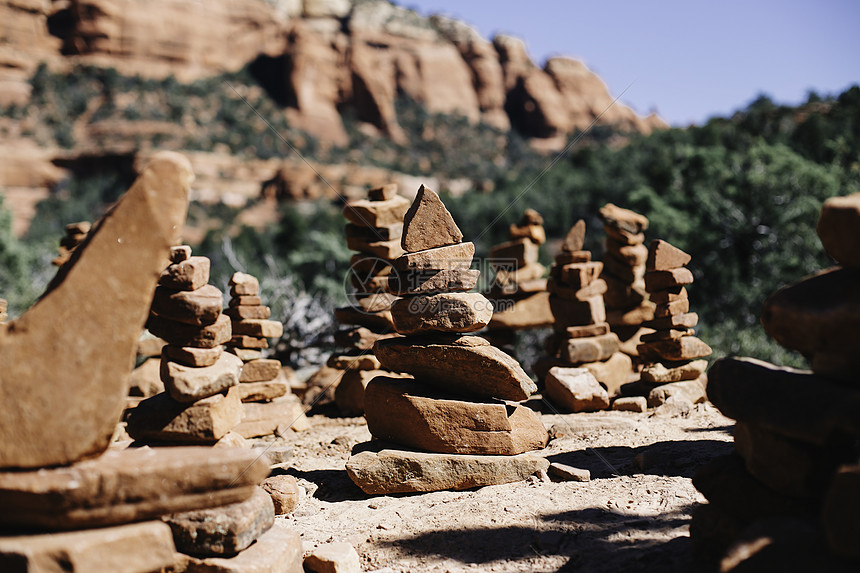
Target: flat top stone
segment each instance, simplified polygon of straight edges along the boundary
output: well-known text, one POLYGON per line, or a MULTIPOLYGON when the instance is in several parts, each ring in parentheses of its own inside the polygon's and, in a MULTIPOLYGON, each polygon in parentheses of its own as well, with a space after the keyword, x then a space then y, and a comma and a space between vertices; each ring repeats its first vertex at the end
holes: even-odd
POLYGON ((648 256, 646 260, 646 271, 669 270, 685 266, 691 259, 690 255, 667 242, 660 239, 655 239, 651 244, 648 250, 648 256))
POLYGON ((631 210, 619 207, 611 203, 608 203, 600 209, 599 213, 605 224, 609 225, 626 232, 634 234, 640 233, 648 228, 649 222, 646 217, 631 210))
POLYGON ((837 261, 845 266, 860 267, 860 193, 855 193, 847 196, 830 198, 824 203, 817 226, 817 231, 826 252, 837 261))
POLYGON ((148 314, 154 288, 170 252, 170 246, 178 243, 187 211, 189 187, 193 177, 189 161, 178 153, 162 152, 153 158, 120 201, 97 223, 66 264, 57 273, 42 298, 15 321, 0 327, 0 468, 28 468, 66 464, 106 450, 123 409, 139 337, 148 314))
POLYGON ((252 288, 259 289, 259 282, 257 278, 249 274, 241 272, 235 272, 231 277, 229 281, 229 286, 240 285, 244 285, 252 288))
POLYGON ((455 244, 462 242, 463 235, 437 193, 421 184, 412 204, 404 216, 401 246, 406 252, 415 252, 455 244))
POLYGON ((561 249, 566 252, 574 252, 581 251, 583 248, 586 229, 586 225, 584 220, 580 219, 572 226, 565 238, 561 249))

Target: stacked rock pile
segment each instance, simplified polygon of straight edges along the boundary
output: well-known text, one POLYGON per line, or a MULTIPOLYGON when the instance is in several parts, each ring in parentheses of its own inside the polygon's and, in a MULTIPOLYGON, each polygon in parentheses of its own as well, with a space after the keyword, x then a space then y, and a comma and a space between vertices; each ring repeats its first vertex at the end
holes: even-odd
POLYGON ((507 344, 513 342, 515 330, 547 327, 553 325, 553 318, 549 307, 545 276, 546 268, 538 262, 538 248, 547 241, 542 216, 534 209, 527 209, 518 223, 510 225, 510 241, 495 246, 490 252, 490 262, 496 274, 493 283, 485 296, 494 302, 495 312, 488 326, 488 339, 507 344))
POLYGON ((268 338, 280 338, 283 334, 283 324, 270 319, 272 309, 262 304, 259 282, 256 277, 242 272, 235 272, 229 282, 231 298, 224 313, 231 318, 232 338, 226 343, 228 352, 237 356, 243 363, 237 388, 244 412, 243 421, 232 431, 245 438, 250 438, 274 435, 283 435, 290 427, 294 430, 306 430, 309 426, 298 397, 292 393, 280 361, 276 359, 263 357, 263 350, 269 347, 268 338))
POLYGON ((407 199, 397 194, 397 184, 391 184, 368 190, 367 199, 350 203, 343 210, 348 222, 345 228, 347 247, 357 252, 352 256, 349 277, 354 292, 351 296, 353 305, 335 310, 335 318, 346 327, 335 333, 335 343, 344 348, 344 352, 330 356, 325 366, 309 379, 303 402, 321 404, 333 399, 341 415, 360 416, 364 411, 364 392, 368 382, 376 376, 387 374, 371 351, 374 341, 399 335, 393 332, 390 310, 391 303, 397 298, 389 291, 395 284, 389 285, 393 260, 402 254, 401 240, 404 216, 410 204, 407 199), (318 396, 325 391, 329 396, 318 396))
POLYGON ((572 411, 601 410, 609 407, 611 398, 619 395, 622 386, 631 380, 632 369, 631 358, 619 351, 619 339, 607 324, 603 297, 608 285, 600 276, 604 263, 591 260, 591 252, 583 249, 586 228, 584 220, 580 220, 571 228, 551 269, 547 287, 550 294, 550 304, 555 320, 555 334, 549 345, 558 365, 550 369, 545 378, 545 393, 556 404, 572 411))
POLYGON ((208 283, 210 262, 207 257, 191 256, 190 246, 172 248, 171 263, 162 274, 153 299, 150 316, 146 326, 151 333, 168 342, 162 350, 160 373, 165 391, 141 401, 128 415, 127 432, 133 439, 146 443, 214 444, 242 422, 243 412, 238 383, 243 363, 235 354, 224 352, 222 345, 231 340, 232 331, 230 318, 222 313, 223 299, 221 291, 208 283))
POLYGON ((645 279, 646 287, 651 299, 656 305, 653 319, 643 323, 655 331, 642 336, 637 350, 644 365, 639 378, 644 386, 654 387, 648 395, 648 404, 653 407, 659 406, 675 396, 675 400, 686 400, 693 403, 705 400, 707 358, 712 352, 711 348, 695 335, 694 327, 698 324, 698 315, 691 311, 686 286, 693 283, 693 275, 685 266, 691 259, 690 255, 666 242, 658 239, 652 242, 648 251, 645 279))
POLYGON ((189 162, 177 154, 158 154, 114 208, 103 219, 39 302, 15 321, 19 328, 0 330, 0 486, 0 571, 62 571, 72 573, 141 573, 155 571, 300 571, 302 549, 299 534, 273 525, 273 504, 258 486, 270 471, 265 457, 249 449, 196 447, 108 449, 111 432, 119 420, 127 391, 128 372, 160 272, 184 220, 191 174, 189 162), (32 360, 19 360, 24 348, 32 360))
POLYGON ((403 337, 376 341, 374 351, 384 368, 414 375, 414 380, 381 376, 371 380, 366 389, 365 412, 368 428, 376 440, 356 446, 346 466, 351 479, 367 493, 376 494, 469 488, 521 480, 549 466, 545 459, 524 453, 544 447, 549 437, 536 412, 516 403, 527 399, 537 388, 516 361, 481 337, 462 335, 485 327, 492 315, 492 305, 482 294, 466 292, 475 286, 480 271, 470 270, 475 245, 462 242, 462 234, 437 194, 422 186, 405 217, 402 245, 406 253, 393 262, 401 298, 390 307, 395 328, 403 337))
POLYGON ((621 342, 621 350, 632 357, 636 372, 639 365, 637 348, 641 335, 651 331, 642 327, 642 323, 653 318, 654 303, 648 300, 644 279, 648 249, 644 244, 644 231, 648 228, 649 222, 647 218, 633 211, 608 203, 599 210, 606 231, 604 265, 601 277, 607 284, 607 289, 604 295, 607 319, 612 331, 618 335, 621 342))
POLYGON ((709 371, 708 396, 723 414, 737 420, 734 433, 735 453, 711 462, 695 474, 694 484, 710 502, 695 510, 690 534, 701 553, 722 561, 722 570, 805 570, 856 571, 860 566, 860 459, 857 448, 860 438, 860 391, 858 369, 860 314, 860 194, 826 200, 818 224, 818 233, 826 252, 840 264, 779 290, 765 302, 761 320, 766 332, 782 346, 799 352, 810 360, 811 371, 780 367, 752 358, 725 358, 717 361, 709 371))
POLYGON ((72 254, 79 244, 81 244, 91 229, 91 224, 86 221, 66 225, 65 230, 65 236, 61 239, 57 257, 52 260, 52 264, 59 267, 63 265, 70 259, 72 254))

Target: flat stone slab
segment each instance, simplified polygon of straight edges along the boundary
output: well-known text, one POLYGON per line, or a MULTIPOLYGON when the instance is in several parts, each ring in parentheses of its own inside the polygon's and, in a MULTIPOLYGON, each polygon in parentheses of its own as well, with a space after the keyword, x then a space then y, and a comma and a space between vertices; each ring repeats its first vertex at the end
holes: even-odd
POLYGON ((268 493, 257 486, 252 495, 246 500, 217 507, 172 514, 162 518, 170 527, 177 550, 186 554, 199 557, 234 556, 251 545, 273 525, 275 516, 273 502, 268 493))
POLYGON ((708 356, 712 353, 712 349, 700 339, 694 336, 684 336, 680 338, 641 343, 636 347, 640 358, 646 362, 695 360, 708 356))
POLYGON ((236 296, 252 296, 259 295, 260 291, 259 282, 257 278, 249 274, 241 272, 235 272, 231 277, 228 284, 229 284, 231 293, 236 296))
POLYGON ((584 301, 576 301, 564 299, 554 295, 550 295, 549 298, 550 309, 555 319, 557 327, 578 326, 588 325, 602 323, 606 322, 606 311, 603 297, 599 295, 590 298, 584 301))
POLYGON ((176 346, 189 347, 212 348, 226 343, 231 340, 232 330, 230 317, 220 314, 214 323, 202 326, 192 325, 165 318, 152 313, 146 323, 146 327, 151 333, 165 340, 170 344, 176 346))
POLYGON ((487 326, 492 329, 511 329, 515 330, 548 327, 554 325, 554 319, 549 304, 549 293, 545 291, 533 293, 523 298, 514 300, 512 306, 505 305, 503 309, 500 303, 487 326))
POLYGON ((158 281, 158 284, 174 290, 193 291, 202 287, 209 282, 210 274, 210 261, 207 257, 199 256, 192 256, 184 260, 176 262, 168 266, 161 274, 158 281))
POLYGON ((247 319, 239 321, 233 321, 232 326, 232 331, 234 335, 240 335, 265 338, 280 338, 283 334, 283 324, 279 321, 255 319, 247 319))
POLYGON ((407 252, 415 252, 433 248, 456 244, 462 242, 463 234, 436 192, 422 184, 417 192, 413 202, 404 216, 401 243, 402 249, 407 252))
POLYGON ((174 290, 161 286, 156 288, 151 307, 151 311, 162 317, 193 325, 206 325, 214 323, 221 313, 223 305, 223 296, 221 291, 213 285, 207 284, 193 291, 181 290, 174 290))
POLYGON ((237 387, 240 398, 243 403, 252 402, 266 402, 284 396, 291 390, 287 383, 276 380, 269 381, 244 383, 240 383, 237 387))
POLYGON ((646 272, 644 276, 646 290, 650 293, 661 290, 685 286, 693 283, 694 279, 691 271, 684 267, 667 270, 659 270, 646 272))
POLYGON ((493 304, 480 293, 440 293, 435 294, 407 296, 391 303, 391 314, 395 329, 400 334, 416 334, 436 331, 441 332, 467 333, 477 331, 487 326, 493 316, 493 304))
POLYGON ((269 464, 266 458, 248 449, 230 448, 215 450, 204 447, 171 447, 167 448, 132 448, 108 451, 100 457, 80 462, 68 467, 30 471, 0 473, 0 525, 19 528, 30 527, 54 531, 115 525, 149 519, 172 513, 242 501, 250 496, 256 484, 269 474, 269 464))
POLYGON ((856 193, 843 197, 832 197, 824 202, 817 226, 818 235, 826 252, 837 261, 847 267, 860 268, 860 223, 860 193, 856 193))
POLYGON ((233 431, 246 438, 250 438, 271 435, 280 429, 285 430, 291 427, 296 430, 308 429, 308 421, 304 413, 304 409, 298 397, 289 394, 269 402, 248 402, 244 404, 244 420, 235 427, 233 431))
POLYGON ((695 379, 663 384, 651 389, 648 395, 648 405, 651 407, 657 407, 670 401, 670 399, 682 399, 692 404, 705 402, 707 398, 706 394, 707 380, 707 376, 701 375, 695 379))
POLYGON ((397 295, 420 294, 429 294, 443 292, 471 291, 476 285, 481 271, 471 269, 451 270, 425 270, 394 272, 388 276, 387 287, 390 292, 397 295))
POLYGON ((539 245, 527 238, 520 238, 494 246, 490 251, 489 256, 493 267, 499 269, 514 270, 538 261, 539 249, 539 245))
POLYGON ((610 333, 588 337, 574 338, 566 340, 561 349, 561 358, 562 358, 573 364, 606 360, 619 350, 620 343, 618 337, 615 333, 610 333))
POLYGON ((302 542, 299 533, 292 528, 276 523, 252 545, 234 557, 213 557, 202 559, 191 557, 180 557, 181 563, 179 569, 185 573, 305 573, 302 564, 302 542))
POLYGON ((659 362, 647 365, 641 370, 640 377, 643 382, 654 384, 663 384, 695 379, 699 377, 704 372, 707 367, 707 360, 692 360, 694 361, 673 365, 667 366, 659 362))
POLYGON ((169 526, 158 521, 149 521, 140 523, 62 533, 0 537, 0 570, 7 572, 35 573, 42 572, 84 573, 144 573, 163 570, 173 565, 175 558, 175 549, 169 526))
POLYGON ((610 398, 607 392, 589 370, 582 368, 552 367, 546 375, 544 392, 547 398, 566 411, 579 412, 604 410, 609 408, 610 398))
POLYGON ((354 483, 369 495, 381 495, 449 490, 459 490, 522 481, 537 473, 549 469, 549 462, 545 458, 529 453, 512 456, 483 456, 418 452, 379 442, 367 442, 356 446, 346 464, 347 473, 354 483))
POLYGON ((683 267, 690 262, 691 256, 680 249, 661 239, 655 239, 650 245, 648 249, 648 255, 645 263, 647 271, 665 271, 683 267))
POLYGON ((637 234, 648 229, 649 221, 645 216, 628 209, 616 206, 612 203, 608 203, 599 209, 599 213, 604 223, 604 225, 630 234, 637 234))
POLYGON ((537 390, 537 386, 525 372, 516 360, 480 337, 419 337, 412 336, 378 341, 374 346, 374 353, 385 368, 397 372, 408 372, 423 382, 439 388, 460 394, 483 398, 494 397, 506 400, 521 401, 526 399, 537 390), (451 342, 439 343, 447 339, 451 342))
POLYGON ((204 367, 214 365, 219 359, 224 350, 220 345, 212 348, 185 347, 175 346, 167 344, 162 347, 161 352, 161 361, 174 361, 186 366, 197 367, 204 367))
POLYGON ((342 542, 334 542, 321 545, 313 549, 310 554, 305 557, 304 562, 305 570, 314 573, 360 573, 362 570, 360 558, 356 550, 351 544, 342 542))
POLYGON ((225 391, 229 388, 239 383, 239 376, 243 369, 243 361, 234 354, 222 352, 215 364, 203 367, 188 366, 168 360, 162 360, 160 370, 162 380, 168 393, 174 400, 184 403, 191 403, 225 391))
POLYGON ((105 451, 124 407, 130 372, 135 359, 139 336, 149 311, 153 290, 183 227, 188 203, 188 190, 193 177, 188 159, 173 152, 158 153, 119 202, 97 223, 69 260, 57 273, 40 300, 16 320, 0 325, 0 468, 30 468, 69 463, 105 451))
POLYGON ((239 381, 243 383, 252 382, 264 382, 272 380, 278 377, 281 372, 282 366, 281 362, 276 359, 261 359, 263 358, 245 362, 241 370, 239 381))
POLYGON ((380 201, 373 201, 365 199, 350 202, 343 208, 343 215, 350 222, 367 227, 383 227, 403 222, 404 217, 411 204, 407 198, 397 195, 389 199, 380 201))
POLYGON ((411 253, 407 253, 399 257, 392 262, 394 269, 399 272, 418 270, 468 270, 471 265, 475 250, 474 243, 466 242, 411 253))
POLYGON ((536 412, 523 406, 512 404, 475 402, 460 400, 450 395, 443 394, 413 380, 382 377, 376 377, 367 384, 364 404, 368 430, 378 439, 430 452, 484 455, 513 455, 544 448, 548 440, 548 434, 536 412))

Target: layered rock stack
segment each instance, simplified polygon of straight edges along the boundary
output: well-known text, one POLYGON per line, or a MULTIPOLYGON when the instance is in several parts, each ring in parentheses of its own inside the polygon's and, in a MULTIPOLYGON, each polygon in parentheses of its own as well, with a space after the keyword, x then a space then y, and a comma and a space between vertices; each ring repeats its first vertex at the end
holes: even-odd
POLYGON ((475 286, 480 271, 470 270, 475 245, 462 242, 462 233, 436 193, 422 186, 405 217, 402 244, 405 254, 393 262, 402 298, 392 303, 391 312, 395 328, 403 337, 376 341, 373 350, 384 368, 414 375, 414 380, 378 376, 368 383, 365 398, 365 415, 369 430, 376 440, 357 445, 346 466, 351 479, 367 493, 377 494, 469 488, 521 480, 549 466, 546 460, 525 453, 545 446, 549 437, 536 412, 516 403, 527 399, 537 388, 516 361, 481 337, 464 335, 484 328, 492 317, 492 305, 482 294, 466 292, 475 286))
POLYGON ((545 276, 546 268, 538 262, 538 249, 546 240, 542 216, 534 209, 527 209, 518 223, 510 225, 510 241, 495 246, 490 252, 490 262, 496 274, 494 281, 486 295, 494 302, 495 312, 488 326, 488 338, 504 343, 513 342, 513 331, 524 329, 547 327, 553 325, 553 318, 549 307, 545 276))
POLYGON ((550 348, 558 366, 550 369, 545 378, 545 393, 556 404, 573 411, 608 409, 611 399, 619 394, 622 386, 630 381, 632 370, 631 358, 619 351, 620 343, 617 335, 611 331, 607 322, 603 296, 607 288, 606 280, 600 278, 604 263, 591 260, 591 252, 583 249, 586 228, 584 220, 580 220, 571 228, 551 269, 547 287, 550 294, 549 301, 555 320, 555 332, 550 348))
POLYGON ((655 303, 654 318, 643 324, 655 330, 651 333, 643 335, 637 348, 644 365, 639 380, 646 386, 655 386, 648 395, 649 406, 656 407, 671 399, 688 401, 694 403, 705 400, 707 358, 712 352, 711 348, 695 335, 694 329, 698 322, 698 314, 691 312, 686 286, 693 283, 693 275, 685 266, 691 259, 690 255, 666 242, 658 239, 650 244, 646 266, 645 282, 651 301, 655 303))
POLYGON ((148 443, 214 444, 239 424, 244 416, 238 385, 243 363, 237 355, 223 351, 223 345, 231 340, 232 331, 230 318, 222 313, 223 299, 221 291, 208 283, 210 262, 206 257, 192 256, 190 247, 182 246, 171 249, 171 263, 161 275, 146 326, 151 333, 168 342, 162 349, 160 376, 166 390, 142 401, 129 412, 127 433, 137 441, 148 443))
POLYGON ((607 288, 604 298, 608 323, 612 331, 617 334, 621 342, 621 350, 632 357, 636 372, 639 365, 637 346, 642 335, 651 331, 642 327, 642 323, 653 318, 654 303, 649 301, 645 286, 644 278, 648 248, 644 244, 644 232, 648 227, 649 222, 647 218, 633 211, 609 203, 600 209, 600 216, 603 222, 606 235, 604 265, 601 277, 607 282, 607 288))
POLYGON ((812 371, 781 367, 751 358, 725 358, 717 361, 709 372, 708 397, 724 414, 736 420, 734 454, 712 461, 695 475, 694 484, 709 501, 694 512, 690 535, 701 553, 722 561, 722 571, 734 566, 744 570, 804 570, 857 571, 860 567, 860 458, 857 447, 860 439, 860 378, 858 366, 860 315, 860 194, 826 200, 818 224, 818 233, 826 252, 840 264, 775 292, 765 303, 761 321, 766 332, 783 347, 800 352, 810 360, 812 371))
POLYGON ((342 212, 346 219, 345 234, 348 248, 357 252, 352 256, 349 274, 350 284, 356 290, 351 296, 351 306, 335 309, 335 318, 346 327, 335 333, 335 343, 345 348, 344 352, 330 356, 325 366, 309 381, 310 391, 305 394, 305 403, 323 402, 318 393, 328 390, 327 399, 334 400, 340 413, 346 416, 361 416, 364 411, 364 392, 368 382, 376 376, 386 374, 371 351, 374 342, 378 339, 395 336, 390 311, 398 286, 395 282, 388 283, 391 276, 391 262, 403 253, 400 243, 403 229, 403 218, 410 204, 407 198, 398 195, 396 183, 368 190, 367 198, 347 204, 342 212))
POLYGON ((224 314, 231 319, 232 338, 226 344, 228 352, 238 357, 243 363, 237 388, 244 412, 243 421, 233 431, 244 439, 272 435, 282 435, 287 429, 302 430, 307 428, 308 424, 298 397, 291 393, 289 384, 284 375, 281 362, 276 359, 263 357, 263 350, 269 347, 268 338, 279 339, 283 334, 283 324, 270 319, 271 310, 261 302, 259 281, 255 276, 236 271, 229 280, 230 300, 224 314))
POLYGON ((189 162, 179 155, 164 152, 155 157, 113 209, 102 220, 78 254, 59 273, 39 303, 15 320, 16 328, 0 329, 0 508, 0 571, 62 571, 72 573, 139 573, 167 570, 301 570, 301 539, 296 533, 273 526, 272 502, 261 496, 258 485, 270 471, 266 458, 251 450, 193 447, 108 449, 111 431, 119 421, 126 397, 128 372, 164 261, 183 226, 191 177, 189 162), (185 521, 174 529, 176 519, 185 521))
POLYGON ((52 264, 59 267, 63 265, 70 259, 72 254, 79 244, 82 243, 91 229, 91 224, 86 221, 66 225, 65 230, 65 236, 61 239, 57 257, 52 260, 52 264))

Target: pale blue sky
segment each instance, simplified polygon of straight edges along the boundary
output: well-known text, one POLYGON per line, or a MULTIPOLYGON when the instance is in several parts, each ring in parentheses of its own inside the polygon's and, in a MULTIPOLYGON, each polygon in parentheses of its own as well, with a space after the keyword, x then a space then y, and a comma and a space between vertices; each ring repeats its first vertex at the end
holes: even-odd
POLYGON ((508 33, 525 39, 532 58, 540 65, 549 56, 559 54, 580 58, 604 79, 615 97, 630 85, 622 100, 642 114, 654 110, 673 125, 701 123, 712 115, 728 115, 763 92, 780 103, 795 104, 805 100, 810 88, 822 94, 837 93, 860 81, 860 1, 852 0, 709 0, 600 1, 585 0, 395 0, 423 14, 444 13, 466 21, 490 39, 495 33, 508 33))

